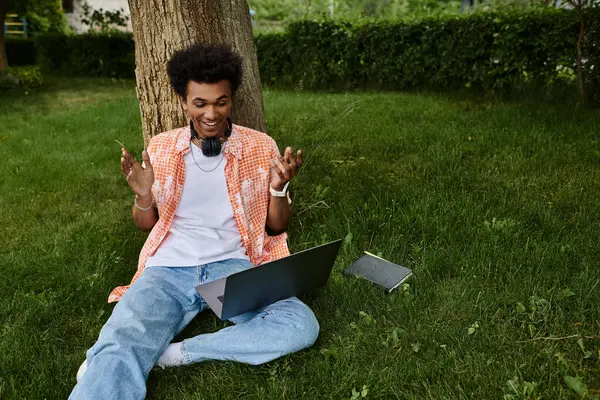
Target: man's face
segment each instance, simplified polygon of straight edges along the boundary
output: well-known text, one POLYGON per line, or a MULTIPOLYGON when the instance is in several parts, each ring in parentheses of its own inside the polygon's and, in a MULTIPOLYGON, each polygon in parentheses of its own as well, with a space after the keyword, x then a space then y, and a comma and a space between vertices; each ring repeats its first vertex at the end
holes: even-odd
POLYGON ((189 117, 193 121, 195 130, 201 138, 220 136, 224 135, 227 125, 227 117, 229 117, 231 110, 231 98, 232 96, 230 82, 223 80, 216 83, 200 83, 193 81, 189 81, 187 87, 187 95, 185 99, 180 97, 180 101, 189 117))

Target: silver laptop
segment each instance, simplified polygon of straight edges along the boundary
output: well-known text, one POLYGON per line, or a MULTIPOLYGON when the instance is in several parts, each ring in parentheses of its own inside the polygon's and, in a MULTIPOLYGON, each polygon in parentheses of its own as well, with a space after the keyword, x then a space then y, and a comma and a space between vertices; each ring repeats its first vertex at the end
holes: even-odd
POLYGON ((333 242, 306 250, 287 257, 233 274, 225 278, 198 285, 196 289, 209 306, 221 320, 227 320, 236 316, 271 304, 279 300, 299 295, 317 288, 326 284, 339 251, 342 241, 338 240, 333 242))

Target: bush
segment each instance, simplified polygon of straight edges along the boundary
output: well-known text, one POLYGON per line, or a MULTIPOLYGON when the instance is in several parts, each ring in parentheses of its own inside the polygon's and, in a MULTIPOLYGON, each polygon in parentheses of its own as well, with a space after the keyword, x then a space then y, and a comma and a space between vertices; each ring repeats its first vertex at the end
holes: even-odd
POLYGON ((25 67, 12 67, 0 74, 0 90, 7 90, 19 87, 28 90, 32 88, 38 87, 43 84, 43 78, 39 66, 27 66, 25 67))
POLYGON ((105 34, 94 33, 70 36, 66 35, 46 35, 38 38, 37 43, 40 61, 43 69, 48 71, 75 76, 98 76, 122 78, 133 78, 135 70, 135 58, 133 37, 131 33, 119 33, 105 34))
POLYGON ((9 73, 15 75, 19 80, 19 86, 25 89, 29 89, 41 86, 43 85, 43 79, 41 71, 39 66, 26 66, 22 67, 15 67, 9 69, 9 73))
POLYGON ((314 88, 344 88, 352 86, 353 79, 351 62, 355 53, 355 45, 351 38, 352 27, 347 23, 338 23, 330 21, 317 22, 301 21, 290 25, 286 33, 278 34, 259 35, 255 40, 260 71, 263 82, 269 84, 314 88))
MULTIPOLYGON (((571 10, 546 8, 529 11, 482 12, 460 16, 446 16, 410 22, 383 22, 356 24, 333 21, 301 21, 290 24, 286 32, 258 35, 255 40, 261 77, 263 84, 291 88, 330 89, 355 89, 368 88, 392 90, 421 89, 454 90, 466 87, 487 91, 507 91, 515 89, 537 87, 569 87, 576 79, 576 46, 579 29, 577 13, 571 10)), ((37 39, 36 46, 43 70, 70 75, 133 78, 135 69, 134 41, 131 33, 91 34, 77 36, 47 35, 37 39)), ((600 102, 600 8, 586 10, 585 66, 590 98, 600 102)), ((8 61, 30 62, 36 50, 24 50, 31 42, 10 40, 12 49, 8 61)))
MULTIPOLYGON (((27 13, 25 14, 28 24, 28 33, 35 36, 52 32, 55 33, 66 33, 71 31, 62 6, 64 0, 47 0, 41 1, 27 1, 27 13)), ((18 2, 13 3, 17 4, 18 2)))
POLYGON ((37 55, 35 42, 33 39, 15 38, 6 37, 5 40, 8 64, 13 66, 32 65, 37 63, 37 55))
POLYGON ((19 83, 19 79, 8 71, 2 71, 4 72, 0 72, 0 91, 4 91, 12 89, 18 87, 19 83))
MULTIPOLYGON (((431 18, 414 22, 381 22, 358 25, 328 21, 321 22, 307 21, 292 23, 284 34, 259 35, 256 39, 259 67, 263 83, 287 87, 301 85, 309 88, 322 89, 352 88, 407 89, 418 88, 450 90, 467 87, 496 91, 501 91, 533 85, 552 85, 574 79, 572 72, 576 67, 576 46, 579 28, 579 22, 575 11, 547 8, 527 12, 489 13, 478 13, 461 16, 431 18)), ((594 35, 600 27, 600 9, 591 9, 586 12, 588 71, 599 74, 598 57, 592 57, 592 52, 596 51, 594 35)))

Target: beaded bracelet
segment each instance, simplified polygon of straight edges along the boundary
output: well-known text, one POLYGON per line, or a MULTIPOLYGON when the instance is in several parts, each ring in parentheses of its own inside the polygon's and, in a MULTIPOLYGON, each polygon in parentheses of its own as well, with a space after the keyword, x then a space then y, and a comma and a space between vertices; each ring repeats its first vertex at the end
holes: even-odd
POLYGON ((146 211, 149 210, 152 206, 152 201, 151 203, 147 208, 143 208, 138 205, 137 202, 137 197, 134 201, 135 206, 140 210, 142 211, 146 211))

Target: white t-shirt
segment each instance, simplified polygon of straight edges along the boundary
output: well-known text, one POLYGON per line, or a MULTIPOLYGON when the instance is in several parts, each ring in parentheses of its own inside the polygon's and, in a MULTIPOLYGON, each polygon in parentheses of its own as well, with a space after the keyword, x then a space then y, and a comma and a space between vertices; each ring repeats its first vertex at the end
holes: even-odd
POLYGON ((233 258, 249 260, 236 225, 227 189, 224 170, 227 161, 223 153, 215 157, 206 157, 198 147, 191 143, 190 150, 184 157, 185 167, 185 179, 180 200, 172 223, 169 232, 153 256, 148 259, 145 267, 156 266, 196 266, 233 258))

